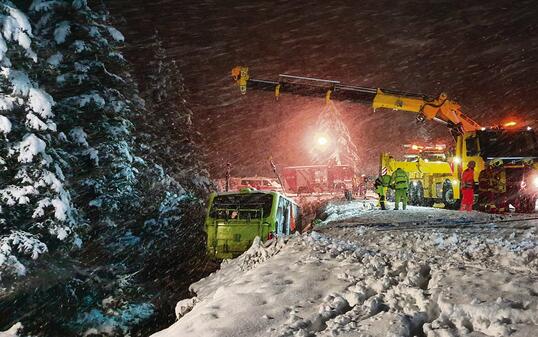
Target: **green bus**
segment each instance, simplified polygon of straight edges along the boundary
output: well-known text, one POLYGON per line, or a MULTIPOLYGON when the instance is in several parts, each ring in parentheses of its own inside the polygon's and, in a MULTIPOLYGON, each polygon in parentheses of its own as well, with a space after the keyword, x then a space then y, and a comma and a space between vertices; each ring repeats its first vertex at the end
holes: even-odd
POLYGON ((300 207, 291 199, 278 192, 262 191, 247 188, 237 192, 210 193, 205 224, 205 230, 207 237, 207 253, 211 258, 220 259, 227 259, 239 256, 251 246, 253 241, 257 236, 265 241, 277 236, 288 235, 301 230, 301 216, 300 207))

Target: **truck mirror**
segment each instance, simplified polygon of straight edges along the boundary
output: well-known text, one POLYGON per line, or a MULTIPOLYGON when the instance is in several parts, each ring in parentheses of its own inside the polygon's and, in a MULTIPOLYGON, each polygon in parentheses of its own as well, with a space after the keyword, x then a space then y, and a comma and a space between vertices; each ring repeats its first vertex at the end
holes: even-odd
POLYGON ((478 144, 477 137, 470 137, 466 139, 466 155, 469 156, 475 156, 479 154, 478 148, 478 144))

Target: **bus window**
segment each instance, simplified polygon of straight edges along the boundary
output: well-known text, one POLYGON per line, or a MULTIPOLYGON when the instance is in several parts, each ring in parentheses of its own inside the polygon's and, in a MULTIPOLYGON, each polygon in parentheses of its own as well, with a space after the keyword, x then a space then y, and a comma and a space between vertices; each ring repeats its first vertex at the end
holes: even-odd
POLYGON ((218 218, 231 218, 233 211, 236 210, 240 213, 235 215, 253 218, 261 218, 261 213, 255 211, 260 208, 263 213, 263 217, 267 217, 270 215, 273 201, 273 196, 269 194, 252 193, 250 194, 235 194, 219 195, 214 198, 210 212, 211 217, 218 218), (240 211, 242 210, 247 210, 244 212, 240 211))
POLYGON ((285 222, 285 226, 286 234, 288 234, 288 236, 291 232, 291 221, 290 223, 291 217, 291 204, 290 202, 286 200, 286 208, 285 213, 286 217, 285 222))
POLYGON ((290 215, 291 207, 290 209, 291 203, 286 199, 280 196, 277 213, 277 221, 278 223, 277 234, 281 235, 285 235, 290 234, 290 215))
POLYGON ((279 202, 279 206, 277 215, 278 223, 278 228, 277 233, 282 235, 286 235, 290 234, 290 214, 291 208, 290 210, 291 203, 286 199, 281 197, 279 202))
POLYGON ((281 235, 283 234, 284 214, 284 198, 280 197, 279 199, 276 217, 277 225, 276 229, 276 233, 277 235, 281 235))

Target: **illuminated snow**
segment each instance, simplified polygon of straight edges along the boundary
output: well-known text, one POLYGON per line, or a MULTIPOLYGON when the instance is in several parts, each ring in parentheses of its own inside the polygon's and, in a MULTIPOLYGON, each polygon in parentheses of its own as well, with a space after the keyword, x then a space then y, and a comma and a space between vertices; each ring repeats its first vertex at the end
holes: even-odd
MULTIPOLYGON (((521 221, 522 228, 514 235, 512 227, 492 227, 487 223, 492 219, 491 215, 474 212, 469 214, 430 208, 412 207, 406 211, 380 211, 375 209, 371 200, 348 203, 335 203, 326 208, 327 218, 317 232, 280 239, 264 245, 257 239, 250 249, 238 258, 223 263, 220 270, 190 286, 196 297, 179 302, 176 308, 177 322, 167 329, 152 335, 156 337, 221 336, 318 336, 322 337, 337 336, 411 336, 421 333, 428 337, 451 336, 469 337, 479 335, 504 336, 516 331, 518 337, 534 337, 538 314, 538 299, 527 294, 537 293, 538 242, 537 235, 538 225, 531 220, 521 221), (387 225, 395 227, 387 231, 387 225)), ((498 215, 493 221, 506 219, 498 215)))

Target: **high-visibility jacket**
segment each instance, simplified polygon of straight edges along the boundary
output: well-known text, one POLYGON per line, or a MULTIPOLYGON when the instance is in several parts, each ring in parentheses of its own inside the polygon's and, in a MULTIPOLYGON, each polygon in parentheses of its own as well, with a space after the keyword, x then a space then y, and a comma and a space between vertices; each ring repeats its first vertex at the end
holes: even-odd
POLYGON ((491 192, 494 185, 493 184, 493 173, 491 169, 487 168, 480 172, 479 177, 479 191, 482 192, 491 192))
POLYGON ((387 174, 381 176, 381 180, 383 184, 384 187, 389 187, 391 182, 391 176, 387 174))
POLYGON ((409 188, 409 176, 403 169, 399 168, 392 174, 391 184, 396 190, 407 189, 409 188))
POLYGON ((387 175, 382 175, 375 180, 374 185, 377 194, 384 195, 385 189, 385 188, 389 187, 391 180, 391 176, 387 175))
POLYGON ((494 170, 492 180, 492 190, 496 192, 497 193, 505 193, 506 191, 506 174, 505 170, 501 168, 502 169, 498 169, 494 170))
POLYGON ((474 188, 474 170, 470 168, 467 168, 467 169, 463 171, 461 182, 462 189, 469 189, 474 188))

